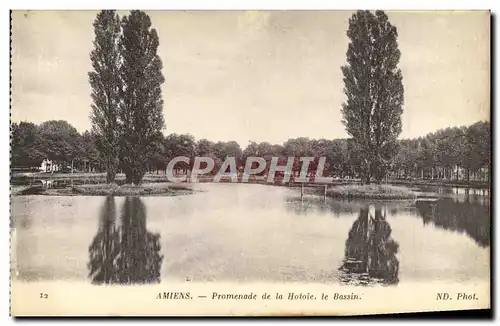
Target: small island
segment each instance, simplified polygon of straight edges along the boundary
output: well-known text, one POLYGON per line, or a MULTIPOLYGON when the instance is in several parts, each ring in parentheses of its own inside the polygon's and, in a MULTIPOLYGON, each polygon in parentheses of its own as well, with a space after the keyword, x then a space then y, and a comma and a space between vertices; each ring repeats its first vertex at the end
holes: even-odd
POLYGON ((43 185, 42 183, 29 186, 11 186, 11 195, 37 195, 60 196, 124 196, 129 197, 142 196, 175 196, 192 194, 196 192, 188 183, 180 184, 165 182, 146 182, 139 185, 129 184, 120 184, 116 182, 112 183, 76 184, 66 183, 54 186, 50 185, 43 185))
POLYGON ((171 196, 184 195, 194 193, 193 189, 186 186, 169 183, 149 183, 138 185, 128 184, 120 185, 116 184, 104 184, 88 185, 74 186, 68 189, 64 189, 74 195, 95 196, 171 196))

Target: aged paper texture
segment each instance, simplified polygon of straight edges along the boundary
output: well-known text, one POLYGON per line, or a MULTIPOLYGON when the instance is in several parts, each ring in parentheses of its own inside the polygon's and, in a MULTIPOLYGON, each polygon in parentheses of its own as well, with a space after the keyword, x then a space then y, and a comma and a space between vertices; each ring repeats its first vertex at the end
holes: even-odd
POLYGON ((37 11, 12 11, 11 16, 11 315, 18 316, 335 316, 482 309, 490 309, 491 223, 490 201, 491 173, 490 88, 490 11, 477 11, 37 11))

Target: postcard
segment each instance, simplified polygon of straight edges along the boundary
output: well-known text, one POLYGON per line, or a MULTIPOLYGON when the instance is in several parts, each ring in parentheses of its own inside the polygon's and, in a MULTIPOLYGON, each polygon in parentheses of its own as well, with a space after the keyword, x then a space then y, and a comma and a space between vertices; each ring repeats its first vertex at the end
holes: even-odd
POLYGON ((490 11, 281 10, 277 11, 86 10, 58 11, 27 10, 11 12, 11 195, 11 316, 339 316, 483 309, 491 309, 491 232, 490 11))

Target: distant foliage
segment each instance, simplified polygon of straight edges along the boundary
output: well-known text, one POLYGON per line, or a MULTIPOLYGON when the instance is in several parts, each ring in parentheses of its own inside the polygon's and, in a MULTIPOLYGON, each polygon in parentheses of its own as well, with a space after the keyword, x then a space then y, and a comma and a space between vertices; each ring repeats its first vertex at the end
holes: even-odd
MULTIPOLYGON (((194 158, 197 154, 196 149, 196 143, 195 138, 191 135, 187 134, 179 135, 174 133, 169 135, 164 138, 163 142, 163 148, 164 150, 162 154, 163 159, 165 162, 164 168, 166 169, 167 163, 172 159, 177 156, 185 156, 190 158, 194 158)), ((188 165, 182 162, 175 167, 184 170, 190 169, 192 163, 188 165)))
POLYGON ((373 176, 377 182, 381 182, 386 173, 392 158, 396 153, 397 138, 401 132, 401 118, 404 95, 401 70, 397 67, 401 55, 398 48, 396 27, 390 23, 386 14, 382 11, 358 11, 349 20, 349 27, 347 33, 350 41, 347 52, 347 64, 341 68, 344 78, 344 93, 348 97, 342 108, 343 122, 349 135, 353 137, 353 144, 359 152, 363 153, 361 160, 361 170, 364 182, 368 184, 373 176))
POLYGON ((77 131, 72 125, 65 121, 59 120, 51 120, 38 125, 26 122, 14 123, 11 126, 11 167, 28 168, 39 167, 44 159, 47 159, 54 162, 61 167, 71 166, 72 161, 76 170, 87 170, 92 167, 96 170, 101 170, 101 159, 95 145, 95 137, 92 133, 86 132, 81 135, 77 131))
POLYGON ((39 129, 35 124, 27 122, 21 122, 18 124, 14 122, 11 126, 11 165, 18 167, 26 167, 39 166, 45 157, 46 154, 43 142, 41 140, 39 129))
POLYGON ((67 122, 62 120, 56 121, 49 121, 42 123, 39 127, 40 137, 43 141, 41 146, 49 159, 58 162, 66 162, 71 161, 77 158, 79 153, 81 150, 80 136, 77 130, 67 122))
POLYGON ((468 127, 463 126, 443 129, 420 138, 400 140, 398 152, 394 159, 391 170, 394 178, 417 178, 440 179, 469 180, 469 179, 490 181, 491 154, 490 149, 491 130, 488 122, 480 121, 468 127))

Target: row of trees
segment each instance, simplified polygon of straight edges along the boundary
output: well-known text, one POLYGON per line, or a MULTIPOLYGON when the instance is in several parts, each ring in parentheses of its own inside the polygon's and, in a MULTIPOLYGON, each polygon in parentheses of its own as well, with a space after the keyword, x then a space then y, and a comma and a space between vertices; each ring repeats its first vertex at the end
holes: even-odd
MULTIPOLYGON (((252 142, 243 150, 236 141, 222 142, 213 142, 206 139, 197 140, 189 134, 171 134, 166 136, 160 135, 155 151, 144 158, 145 170, 158 173, 166 168, 169 161, 176 156, 205 156, 212 157, 215 163, 214 174, 218 171, 226 157, 235 157, 239 170, 243 169, 246 159, 251 156, 263 157, 268 163, 262 174, 267 173, 271 158, 275 156, 280 157, 283 161, 289 157, 296 157, 293 172, 299 174, 301 167, 300 157, 316 157, 309 166, 311 174, 316 171, 319 157, 326 157, 325 174, 342 178, 359 178, 363 172, 362 159, 363 153, 358 152, 352 139, 337 139, 333 140, 300 138, 290 139, 281 145, 264 142, 258 143, 252 142)), ((416 139, 404 139, 396 141, 396 154, 388 166, 389 177, 396 179, 418 178, 425 179, 470 180, 489 180, 490 156, 490 124, 486 122, 478 122, 470 126, 447 128, 416 139)), ((25 122, 12 124, 12 144, 11 161, 13 167, 22 167, 39 166, 42 160, 47 158, 63 166, 69 166, 72 161, 75 169, 84 170, 92 167, 99 171, 106 171, 108 162, 98 149, 98 145, 102 143, 99 135, 88 131, 81 134, 73 127, 65 121, 50 121, 37 125, 25 122)), ((176 168, 188 170, 192 166, 179 163, 176 168)))
POLYGON ((71 125, 67 122, 62 120, 54 120, 45 122, 39 125, 29 122, 12 123, 11 128, 11 163, 12 167, 25 168, 39 167, 44 159, 50 160, 59 166, 66 167, 71 165, 78 170, 83 170, 102 169, 102 160, 96 145, 96 135, 86 131, 81 134, 71 125))
POLYGON ((464 179, 468 181, 472 179, 485 181, 490 179, 491 155, 491 135, 490 124, 486 122, 479 122, 470 126, 456 127, 443 129, 421 138, 403 140, 399 141, 399 148, 393 160, 392 165, 393 176, 400 178, 419 178, 457 180, 464 179))

